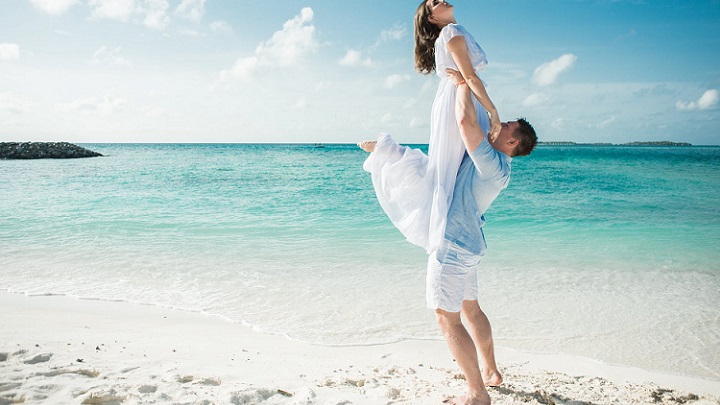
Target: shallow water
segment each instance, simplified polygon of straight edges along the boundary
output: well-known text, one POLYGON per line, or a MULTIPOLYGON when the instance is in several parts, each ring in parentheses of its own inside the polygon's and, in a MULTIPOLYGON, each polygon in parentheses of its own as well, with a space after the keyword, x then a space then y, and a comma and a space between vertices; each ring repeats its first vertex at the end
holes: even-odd
MULTIPOLYGON (((30 294, 62 294, 79 297, 139 302, 212 313, 265 331, 315 343, 335 345, 375 344, 407 339, 440 339, 432 312, 425 308, 424 287, 425 253, 406 242, 387 220, 374 197, 369 176, 360 168, 366 154, 351 145, 194 145, 85 145, 106 155, 102 158, 69 160, 0 161, 0 289, 30 294)), ((489 251, 480 271, 481 304, 491 319, 498 344, 522 350, 580 355, 612 363, 720 379, 720 212, 716 203, 720 190, 720 147, 632 147, 542 146, 531 157, 514 159, 511 184, 486 214, 489 251)))

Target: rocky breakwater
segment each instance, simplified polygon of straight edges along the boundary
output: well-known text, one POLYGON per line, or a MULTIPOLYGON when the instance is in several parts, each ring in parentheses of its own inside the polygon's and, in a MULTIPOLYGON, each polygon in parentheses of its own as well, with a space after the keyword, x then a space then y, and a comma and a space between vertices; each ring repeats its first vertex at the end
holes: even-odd
POLYGON ((101 154, 73 144, 66 142, 0 142, 0 159, 37 159, 48 158, 52 159, 94 157, 102 156, 101 154))

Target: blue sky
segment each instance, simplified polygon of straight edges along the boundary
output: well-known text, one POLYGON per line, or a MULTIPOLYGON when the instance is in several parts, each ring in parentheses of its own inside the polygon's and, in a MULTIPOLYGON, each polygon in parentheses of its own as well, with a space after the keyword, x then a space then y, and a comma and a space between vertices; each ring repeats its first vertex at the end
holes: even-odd
MULTIPOLYGON (((430 110, 438 79, 413 71, 413 17, 418 1, 369 2, 272 0, 253 2, 241 0, 3 0, 0 6, 0 141, 143 142, 353 142, 390 131, 401 143, 427 142, 430 110)), ((618 143, 639 140, 668 140, 720 145, 720 0, 671 1, 667 0, 460 0, 453 2, 457 21, 468 29, 488 54, 489 65, 481 75, 503 121, 525 116, 535 125, 541 140, 618 143)))

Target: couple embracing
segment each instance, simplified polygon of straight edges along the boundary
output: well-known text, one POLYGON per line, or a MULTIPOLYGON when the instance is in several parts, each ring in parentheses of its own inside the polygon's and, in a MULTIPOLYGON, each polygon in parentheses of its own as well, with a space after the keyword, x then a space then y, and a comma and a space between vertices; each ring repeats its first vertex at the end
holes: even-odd
POLYGON ((450 350, 465 376, 469 386, 466 395, 449 399, 450 403, 466 405, 490 405, 490 398, 485 387, 501 385, 502 378, 495 361, 491 325, 478 303, 477 267, 487 248, 483 232, 484 213, 509 182, 512 158, 530 154, 537 142, 535 131, 525 119, 500 123, 497 111, 478 75, 488 62, 484 51, 464 28, 456 23, 453 6, 442 0, 427 0, 420 4, 415 16, 415 67, 422 74, 437 73, 441 78, 432 109, 428 154, 398 144, 387 134, 381 134, 377 141, 360 142, 359 146, 370 154, 362 167, 372 175, 372 182, 381 206, 393 223, 411 243, 423 247, 429 255, 427 268, 426 295, 428 308, 435 309, 438 323, 450 350))

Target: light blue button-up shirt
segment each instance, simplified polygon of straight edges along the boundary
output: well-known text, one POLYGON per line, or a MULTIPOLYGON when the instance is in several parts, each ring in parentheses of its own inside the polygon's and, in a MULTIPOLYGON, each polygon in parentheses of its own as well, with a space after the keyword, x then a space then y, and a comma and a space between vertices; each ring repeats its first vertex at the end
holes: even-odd
POLYGON ((486 244, 482 228, 485 221, 483 215, 502 190, 509 184, 512 158, 494 149, 485 138, 475 151, 470 154, 466 153, 459 168, 452 201, 449 209, 445 235, 445 239, 474 254, 483 255, 486 249, 486 244))

